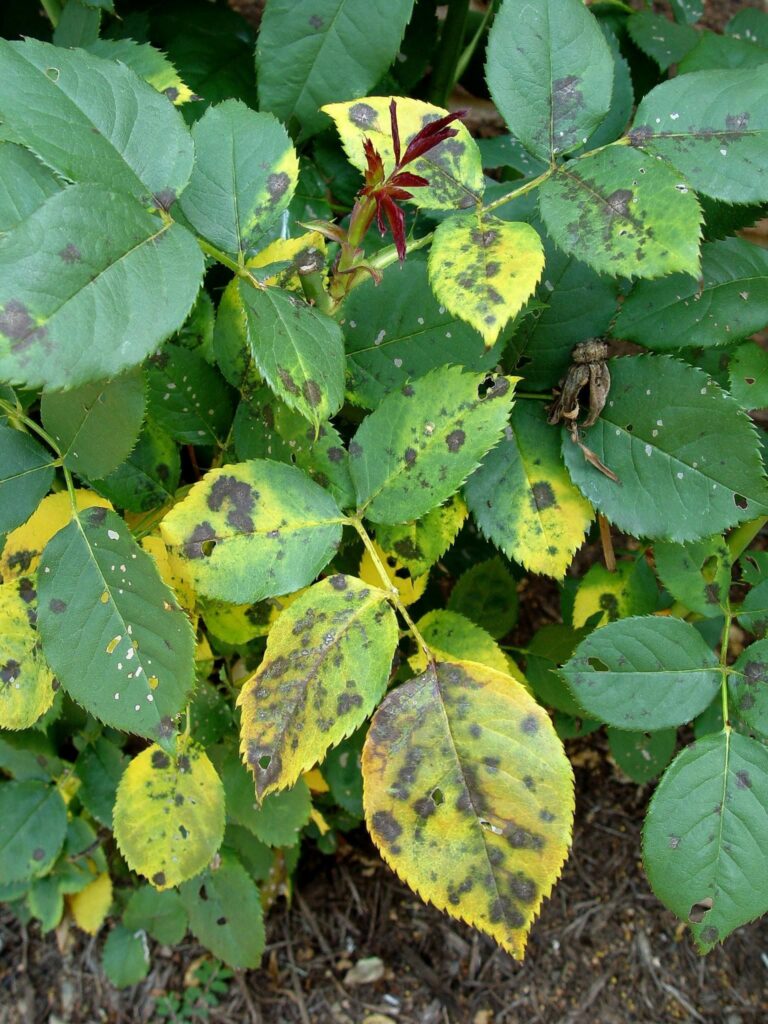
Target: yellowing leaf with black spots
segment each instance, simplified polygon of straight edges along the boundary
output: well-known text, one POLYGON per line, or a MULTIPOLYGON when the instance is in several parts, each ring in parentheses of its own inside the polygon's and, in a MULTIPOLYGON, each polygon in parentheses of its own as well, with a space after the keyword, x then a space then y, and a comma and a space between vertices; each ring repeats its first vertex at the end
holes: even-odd
POLYGON ((534 292, 544 267, 544 253, 541 238, 529 224, 502 221, 481 209, 447 218, 437 227, 429 256, 429 279, 436 298, 453 314, 473 326, 483 337, 487 348, 492 346, 511 317, 515 316, 534 292))
POLYGON ((424 574, 441 558, 453 543, 468 514, 468 509, 461 495, 455 494, 445 504, 434 509, 420 519, 410 523, 387 526, 381 523, 376 529, 376 539, 383 551, 394 555, 402 566, 414 577, 424 574))
POLYGON ((291 291, 301 291, 301 279, 298 273, 298 267, 306 265, 308 260, 325 264, 326 241, 318 231, 311 231, 299 236, 276 239, 248 260, 246 265, 250 269, 269 268, 272 264, 279 265, 289 262, 290 266, 284 269, 276 269, 272 277, 266 279, 264 283, 269 286, 279 286, 291 291))
POLYGON ((176 106, 180 106, 192 99, 193 93, 182 81, 176 69, 165 54, 148 43, 139 43, 130 38, 110 39, 98 38, 84 47, 88 52, 102 58, 119 62, 126 65, 157 91, 164 94, 176 106))
POLYGON ((653 278, 679 271, 699 276, 699 245, 703 216, 695 195, 681 174, 669 165, 637 150, 624 146, 611 146, 585 159, 562 166, 540 187, 539 202, 540 214, 550 236, 563 250, 597 270, 613 276, 653 278))
POLYGON ((323 759, 324 753, 354 731, 372 712, 385 691, 398 638, 397 620, 384 592, 350 576, 335 575, 312 586, 282 614, 269 634, 265 656, 260 668, 243 686, 237 701, 242 710, 241 754, 253 773, 259 800, 271 792, 292 786, 304 772, 323 759))
POLYGON ((507 421, 517 378, 500 376, 491 383, 481 375, 465 372, 459 367, 440 367, 388 396, 363 422, 349 446, 351 473, 356 492, 358 507, 369 520, 375 523, 396 524, 419 518, 451 496, 477 467, 481 458, 498 440, 507 421))
POLYGON ((251 110, 239 100, 229 99, 208 109, 192 128, 196 159, 191 178, 180 199, 181 209, 196 232, 227 253, 245 254, 288 206, 296 187, 299 167, 297 154, 285 127, 270 114, 251 110))
MULTIPOLYGON (((407 607, 415 602, 423 595, 427 585, 429 576, 429 571, 415 578, 399 557, 393 554, 388 554, 374 541, 373 546, 380 563, 384 568, 391 584, 397 590, 401 603, 407 607)), ((378 567, 368 549, 363 553, 359 569, 359 574, 362 580, 374 586, 380 587, 382 582, 378 567)))
POLYGON ((612 573, 598 563, 592 566, 578 585, 574 601, 572 620, 574 628, 585 626, 588 622, 592 629, 629 616, 650 614, 657 608, 659 592, 653 572, 643 558, 633 562, 629 561, 619 562, 612 573))
MULTIPOLYGON (((408 170, 427 179, 428 186, 414 188, 412 202, 420 208, 456 210, 476 206, 485 190, 480 150, 464 124, 457 120, 450 125, 457 133, 408 165, 408 170)), ((369 97, 351 102, 328 104, 322 108, 334 121, 348 159, 358 170, 365 171, 366 159, 363 146, 365 139, 370 139, 384 161, 385 173, 391 173, 395 162, 390 119, 390 104, 392 97, 369 97)), ((426 124, 445 116, 448 112, 444 109, 415 99, 395 97, 402 153, 411 140, 426 124)))
POLYGON ((292 592, 312 582, 333 555, 341 538, 344 517, 330 494, 295 467, 265 460, 253 460, 209 471, 162 521, 161 533, 172 554, 183 561, 196 592, 238 605, 292 592))
POLYGON ((0 586, 0 728, 12 730, 26 729, 35 723, 52 705, 57 684, 42 654, 36 628, 37 610, 37 595, 34 578, 23 577, 0 586))
POLYGON ((179 558, 171 555, 161 537, 153 534, 142 538, 141 547, 151 556, 155 563, 159 574, 164 583, 172 589, 178 601, 185 610, 190 613, 194 612, 197 603, 195 593, 190 580, 185 563, 179 558))
MULTIPOLYGON (((34 572, 37 568, 42 551, 47 543, 57 532, 68 524, 72 517, 72 504, 66 490, 45 497, 28 521, 9 534, 0 557, 0 576, 5 582, 34 572)), ((78 512, 93 506, 111 509, 112 505, 108 500, 89 490, 75 489, 75 500, 78 512)))
POLYGON ((572 770, 546 712, 511 677, 471 662, 434 664, 422 675, 390 692, 375 715, 363 751, 364 802, 367 825, 385 860, 423 899, 488 934, 516 958, 522 958, 531 924, 561 871, 570 842, 574 803, 572 770))
POLYGON ((38 578, 38 625, 46 658, 67 693, 100 720, 119 729, 167 742, 174 733, 173 718, 181 712, 194 685, 194 635, 188 618, 176 602, 173 592, 163 583, 150 556, 135 543, 124 521, 117 514, 98 507, 82 512, 50 541, 43 552, 38 578))
POLYGON ((99 930, 107 917, 112 901, 112 883, 108 872, 104 872, 99 875, 83 889, 71 896, 68 901, 69 907, 76 924, 84 931, 91 935, 95 935, 99 930))
POLYGON ((471 513, 483 533, 507 555, 531 571, 559 578, 563 577, 593 518, 593 509, 571 482, 562 462, 559 431, 549 426, 541 403, 522 401, 515 406, 510 425, 500 443, 484 458, 482 466, 468 481, 464 493, 471 513))
MULTIPOLYGON (((477 662, 504 674, 510 674, 506 656, 487 631, 462 615, 452 611, 438 609, 429 612, 418 621, 417 626, 435 659, 445 661, 477 662)), ((427 666, 426 654, 420 648, 408 661, 415 672, 423 672, 427 666)))
POLYGON ((206 752, 192 742, 181 739, 173 756, 154 743, 131 761, 122 777, 118 787, 113 820, 114 835, 123 856, 131 869, 147 877, 157 889, 163 889, 178 885, 202 871, 217 852, 224 834, 225 814, 224 787, 206 752))

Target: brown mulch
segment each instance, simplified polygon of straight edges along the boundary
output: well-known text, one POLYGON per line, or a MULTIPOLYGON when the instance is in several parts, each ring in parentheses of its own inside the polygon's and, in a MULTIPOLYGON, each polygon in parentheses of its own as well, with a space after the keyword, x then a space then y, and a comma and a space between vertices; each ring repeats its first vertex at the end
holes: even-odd
MULTIPOLYGON (((601 753, 580 741, 571 750, 576 767, 578 804, 573 851, 561 880, 533 929, 525 963, 516 963, 490 941, 420 902, 381 862, 361 833, 332 858, 309 852, 302 865, 292 905, 278 904, 268 918, 268 944, 262 969, 237 976, 210 1021, 258 1024, 555 1024, 667 1024, 671 1022, 751 1024, 768 1019, 768 920, 741 928, 706 959, 697 956, 685 931, 651 894, 639 864, 640 824, 649 790, 623 781, 601 753), (382 959, 385 974, 378 982, 356 985, 346 980, 349 969, 369 956, 382 959)), ((192 962, 204 952, 191 941, 172 951, 154 946, 152 973, 143 984, 119 993, 108 986, 99 968, 100 939, 77 938, 63 957, 52 936, 41 937, 35 924, 24 930, 6 914, 0 914, 0 1024, 96 1024, 145 1024, 159 1020, 154 1009, 155 996, 183 989, 192 962)))

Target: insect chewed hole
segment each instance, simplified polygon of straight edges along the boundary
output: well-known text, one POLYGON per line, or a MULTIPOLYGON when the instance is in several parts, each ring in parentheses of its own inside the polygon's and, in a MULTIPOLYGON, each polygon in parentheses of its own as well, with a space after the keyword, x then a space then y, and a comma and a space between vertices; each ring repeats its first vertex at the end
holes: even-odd
POLYGON ((441 789, 435 788, 431 793, 431 798, 435 805, 438 806, 444 803, 445 798, 443 793, 441 789))
POLYGON ((632 423, 628 423, 625 428, 627 432, 632 433, 634 428, 632 423))
POLYGON ((696 924, 701 923, 706 915, 713 907, 713 900, 710 896, 698 901, 691 906, 688 917, 690 922, 696 924))
POLYGON ((703 562, 700 568, 700 572, 706 582, 711 582, 714 580, 717 570, 719 562, 717 555, 711 555, 703 562))
POLYGON ((203 902, 208 900, 208 896, 205 885, 202 885, 199 891, 200 898, 203 902))
POLYGON ((484 830, 492 833, 496 835, 503 835, 503 830, 499 827, 493 824, 485 819, 479 819, 479 823, 484 830))
POLYGON ((261 769, 264 770, 268 769, 271 763, 272 758, 271 755, 262 755, 258 760, 258 764, 261 769))
POLYGON ((494 379, 491 375, 485 377, 479 385, 477 390, 478 398, 483 399, 494 384, 494 379))
POLYGON ((201 543, 201 548, 202 554, 206 557, 210 557, 215 547, 217 542, 214 540, 206 540, 201 543))
POLYGON ((741 509, 746 509, 748 505, 748 501, 746 497, 740 494, 734 494, 734 501, 737 506, 741 509))
POLYGON ((589 657, 588 662, 589 666, 596 671, 600 671, 602 672, 609 671, 609 667, 600 659, 596 657, 589 657))

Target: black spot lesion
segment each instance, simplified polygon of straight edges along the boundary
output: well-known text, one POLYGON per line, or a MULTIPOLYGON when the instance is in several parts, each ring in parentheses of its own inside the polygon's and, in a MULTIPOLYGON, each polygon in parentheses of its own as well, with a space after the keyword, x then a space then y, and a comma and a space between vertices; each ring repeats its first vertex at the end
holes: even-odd
POLYGON ((157 750, 152 753, 151 761, 152 767, 157 770, 162 770, 167 769, 170 765, 170 758, 163 750, 157 750))
POLYGON ((101 525, 105 522, 107 514, 106 508, 102 507, 95 507, 88 510, 87 517, 89 526, 96 527, 101 525))
POLYGON ((15 352, 22 351, 34 343, 45 339, 47 332, 46 328, 37 324, 31 315, 27 306, 19 300, 8 300, 0 316, 0 333, 9 339, 11 350, 15 352))
POLYGON ((183 551, 186 558, 191 560, 210 556, 217 542, 217 535, 210 522, 204 521, 195 527, 183 546, 183 551))
POLYGON ((466 435, 464 431, 460 429, 455 429, 446 436, 446 442, 449 452, 454 453, 459 451, 464 444, 466 437, 466 435))
POLYGON ((361 102, 354 104, 349 111, 349 119, 357 128, 368 129, 374 127, 377 121, 377 112, 371 105, 361 102))
POLYGON ((540 512, 553 507, 556 505, 556 498, 551 484, 547 481, 539 481, 534 483, 531 489, 531 501, 535 511, 540 512))
POLYGON ((285 194, 290 185, 290 176, 285 172, 271 173, 267 178, 266 186, 270 197, 273 203, 278 203, 285 194))
POLYGON ((533 715, 527 715, 520 721, 520 731, 527 735, 535 735, 539 730, 539 724, 537 718, 533 715))
POLYGON ((10 658, 0 667, 0 681, 7 684, 13 683, 18 677, 21 667, 20 663, 16 659, 10 658))
POLYGON ((80 251, 75 244, 70 242, 63 249, 59 251, 58 255, 61 260, 67 264, 71 264, 80 262, 82 258, 80 251))
POLYGON ((56 598, 52 598, 49 602, 49 607, 51 611, 55 614, 60 614, 64 612, 67 607, 67 603, 60 599, 56 598))
POLYGON ((227 523, 238 531, 251 534, 255 528, 251 514, 259 495, 246 481, 242 481, 231 475, 226 474, 217 478, 213 484, 207 499, 208 508, 216 512, 221 511, 226 502, 230 506, 227 515, 227 523))
POLYGON ((389 811, 381 810, 374 812, 371 821, 372 829, 380 840, 394 851, 396 842, 402 833, 402 827, 389 811))

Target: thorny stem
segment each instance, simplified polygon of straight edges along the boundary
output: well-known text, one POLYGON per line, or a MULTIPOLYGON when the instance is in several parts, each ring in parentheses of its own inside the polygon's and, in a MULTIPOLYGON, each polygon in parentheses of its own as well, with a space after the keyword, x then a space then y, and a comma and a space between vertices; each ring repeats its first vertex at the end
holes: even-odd
POLYGON ((434 663, 434 657, 429 647, 400 598, 399 592, 392 582, 359 516, 353 516, 346 519, 347 524, 352 526, 360 537, 367 551, 380 578, 382 587, 387 593, 391 602, 406 623, 412 635, 423 651, 429 663, 434 663))

